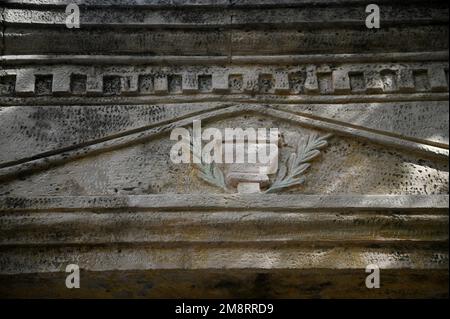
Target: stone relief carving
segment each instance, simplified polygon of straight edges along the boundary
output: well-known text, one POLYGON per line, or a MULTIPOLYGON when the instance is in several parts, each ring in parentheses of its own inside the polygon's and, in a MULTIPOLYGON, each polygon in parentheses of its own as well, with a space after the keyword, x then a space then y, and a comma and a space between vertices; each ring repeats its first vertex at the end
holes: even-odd
POLYGON ((7 67, 0 71, 0 97, 7 102, 5 97, 28 100, 41 96, 55 96, 68 101, 86 96, 93 97, 111 97, 118 96, 127 97, 131 100, 137 96, 147 96, 155 98, 188 94, 243 94, 254 93, 268 95, 283 95, 290 96, 322 94, 326 95, 379 94, 430 93, 448 92, 448 63, 438 62, 382 63, 364 63, 356 61, 352 63, 326 64, 309 64, 301 63, 281 66, 276 64, 251 66, 238 64, 225 67, 212 65, 201 67, 195 64, 183 66, 100 66, 91 67, 72 65, 58 65, 54 67, 45 66, 21 68, 7 67))
MULTIPOLYGON (((297 147, 296 153, 291 153, 285 162, 277 169, 274 180, 270 181, 267 175, 260 172, 259 168, 251 164, 246 164, 243 171, 238 169, 237 174, 233 170, 226 176, 221 168, 214 162, 209 164, 203 162, 195 164, 197 171, 197 176, 205 182, 222 189, 227 192, 233 192, 237 186, 238 192, 249 193, 274 193, 281 192, 286 189, 303 184, 305 180, 305 173, 311 165, 311 162, 321 154, 320 150, 328 145, 327 139, 333 134, 320 135, 313 133, 305 136, 299 136, 299 141, 297 147), (267 188, 261 192, 260 187, 267 188)), ((192 144, 190 144, 190 150, 195 158, 201 159, 201 154, 196 153, 192 144)))
POLYGON ((302 184, 305 180, 304 174, 311 165, 311 162, 321 154, 320 150, 328 145, 327 139, 331 137, 331 133, 323 136, 319 136, 315 134, 312 134, 307 136, 300 138, 296 153, 291 154, 284 165, 280 169, 275 180, 272 184, 266 191, 266 193, 272 193, 281 191, 286 188, 302 184))
POLYGON ((63 11, 68 0, 10 0, 0 6, 1 41, 0 76, 0 296, 69 296, 60 278, 67 265, 76 262, 85 274, 82 293, 87 298, 106 291, 112 296, 184 296, 196 298, 194 286, 205 292, 213 287, 234 297, 289 297, 292 293, 315 297, 360 297, 366 266, 375 263, 383 269, 381 293, 366 290, 366 297, 448 296, 448 238, 449 122, 448 5, 442 1, 383 1, 382 27, 374 33, 363 27, 366 0, 238 0, 75 0, 83 6, 82 29, 67 31, 63 11), (276 170, 266 174, 257 170, 267 164, 174 164, 168 157, 172 144, 167 135, 176 127, 188 127, 195 120, 205 121, 205 127, 278 127, 283 135, 276 170), (169 286, 160 282, 170 277, 176 271, 169 286))

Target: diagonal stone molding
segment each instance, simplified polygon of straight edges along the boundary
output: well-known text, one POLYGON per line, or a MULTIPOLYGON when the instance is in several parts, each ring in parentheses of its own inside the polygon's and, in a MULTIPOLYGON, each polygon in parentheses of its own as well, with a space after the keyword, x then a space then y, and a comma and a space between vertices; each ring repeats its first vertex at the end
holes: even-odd
POLYGON ((54 165, 82 158, 91 155, 98 154, 125 147, 169 133, 173 128, 191 125, 194 120, 211 121, 216 119, 244 114, 248 112, 262 114, 281 119, 302 126, 314 128, 334 133, 338 135, 348 136, 386 146, 415 153, 441 161, 447 161, 449 153, 448 148, 443 148, 416 142, 370 130, 360 127, 356 128, 314 118, 298 115, 269 106, 242 104, 244 105, 221 106, 216 109, 193 116, 183 118, 154 126, 150 125, 124 132, 117 136, 113 135, 106 139, 94 140, 66 148, 53 150, 49 152, 34 155, 14 161, 3 163, 0 168, 0 178, 6 180, 13 178, 20 173, 45 169, 54 165))

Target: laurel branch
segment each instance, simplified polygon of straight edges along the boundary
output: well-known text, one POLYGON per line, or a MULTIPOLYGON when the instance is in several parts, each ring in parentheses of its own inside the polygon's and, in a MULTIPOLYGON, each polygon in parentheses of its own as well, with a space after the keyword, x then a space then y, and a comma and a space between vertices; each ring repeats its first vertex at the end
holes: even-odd
POLYGON ((264 193, 273 193, 288 188, 302 184, 305 180, 304 173, 311 165, 310 162, 321 154, 320 149, 321 149, 328 145, 327 139, 332 135, 330 134, 321 137, 316 134, 312 134, 300 139, 296 153, 292 153, 286 161, 285 165, 281 166, 275 180, 272 184, 264 193))

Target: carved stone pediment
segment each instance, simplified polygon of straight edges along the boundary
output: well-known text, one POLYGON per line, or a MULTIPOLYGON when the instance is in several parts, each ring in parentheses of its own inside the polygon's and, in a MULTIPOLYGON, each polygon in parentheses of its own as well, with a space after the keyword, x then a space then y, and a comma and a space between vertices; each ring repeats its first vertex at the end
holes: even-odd
POLYGON ((214 127, 219 129, 240 127, 249 128, 278 128, 280 133, 278 167, 277 173, 270 176, 261 191, 274 192, 289 191, 309 194, 362 193, 384 194, 389 189, 388 194, 419 194, 419 188, 428 187, 430 192, 440 192, 446 189, 447 165, 444 160, 449 150, 408 140, 385 133, 302 115, 280 106, 243 105, 223 105, 200 111, 194 106, 190 114, 185 110, 180 117, 151 126, 146 126, 123 132, 118 136, 84 142, 87 146, 81 145, 72 149, 54 149, 50 153, 36 154, 29 158, 7 163, 0 170, 1 177, 6 181, 0 188, 2 195, 20 194, 26 192, 35 195, 69 195, 126 194, 131 195, 163 193, 236 192, 236 185, 230 188, 223 183, 232 170, 229 165, 216 165, 216 175, 206 166, 190 164, 173 164, 170 159, 170 151, 175 142, 169 139, 170 131, 177 127, 192 127, 193 120, 201 120, 205 128, 214 127), (402 183, 393 183, 393 176, 404 175, 402 183), (33 187, 38 183, 40 188, 33 187))

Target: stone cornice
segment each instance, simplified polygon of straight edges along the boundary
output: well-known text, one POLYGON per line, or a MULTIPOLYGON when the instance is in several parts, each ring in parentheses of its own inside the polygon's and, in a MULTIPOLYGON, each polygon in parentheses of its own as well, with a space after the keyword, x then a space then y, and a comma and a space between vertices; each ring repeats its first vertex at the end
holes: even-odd
MULTIPOLYGON (((183 7, 216 7, 220 8, 227 7, 238 7, 249 8, 254 7, 258 8, 263 7, 291 7, 320 6, 349 6, 369 4, 374 1, 368 0, 104 0, 100 1, 96 0, 7 0, 7 6, 31 6, 48 7, 66 6, 71 3, 74 3, 81 6, 94 7, 139 7, 160 8, 183 7)), ((441 3, 446 2, 441 0, 396 0, 395 3, 400 4, 435 3, 441 3)), ((391 4, 393 0, 380 0, 376 3, 383 4, 391 4)))
MULTIPOLYGON (((241 8, 234 6, 224 8, 216 7, 209 8, 201 7, 193 7, 188 10, 181 10, 176 6, 161 9, 131 6, 125 10, 120 7, 83 7, 80 16, 80 24, 83 29, 95 27, 100 28, 193 28, 197 29, 208 28, 302 28, 315 29, 322 28, 365 27, 365 3, 349 6, 342 5, 336 6, 327 6, 285 7, 281 6, 272 8, 241 8)), ((448 6, 444 3, 432 3, 426 2, 413 7, 408 4, 382 4, 381 19, 385 27, 390 26, 441 24, 448 24, 448 6)), ((3 14, 3 21, 6 26, 60 27, 65 28, 66 15, 64 6, 45 9, 40 6, 36 8, 5 8, 3 14)))

